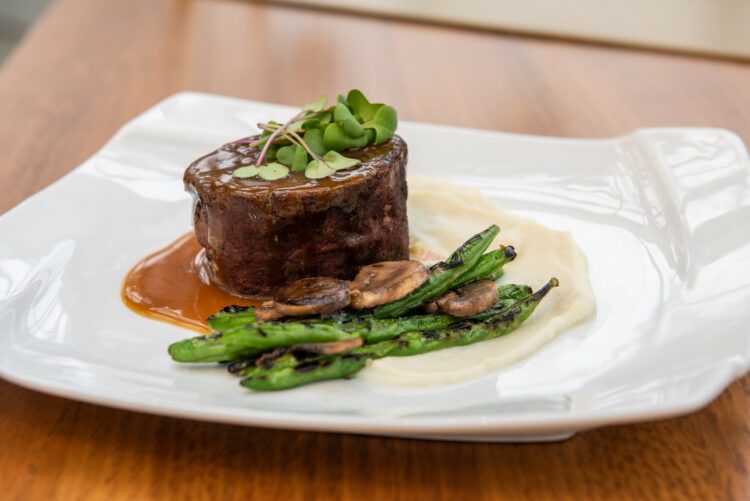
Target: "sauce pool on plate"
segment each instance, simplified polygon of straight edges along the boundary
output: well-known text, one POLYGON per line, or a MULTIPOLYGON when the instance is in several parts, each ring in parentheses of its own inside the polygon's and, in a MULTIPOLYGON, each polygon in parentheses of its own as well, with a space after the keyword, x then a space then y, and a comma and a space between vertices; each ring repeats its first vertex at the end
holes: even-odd
POLYGON ((201 248, 192 231, 164 248, 144 258, 135 265, 125 278, 121 290, 123 302, 133 311, 149 318, 161 320, 203 333, 209 332, 206 319, 228 305, 255 306, 261 303, 263 299, 250 299, 232 295, 202 279, 201 266, 201 248))

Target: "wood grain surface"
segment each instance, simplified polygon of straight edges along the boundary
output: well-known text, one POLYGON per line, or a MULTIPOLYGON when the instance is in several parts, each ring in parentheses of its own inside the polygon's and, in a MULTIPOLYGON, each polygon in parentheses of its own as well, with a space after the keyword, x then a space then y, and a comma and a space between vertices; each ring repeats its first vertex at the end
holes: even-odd
MULTIPOLYGON (((60 0, 54 3, 0 70, 0 214, 57 179, 95 152, 123 123, 175 91, 194 90, 295 105, 316 96, 356 87, 394 105, 405 119, 526 133, 575 137, 602 137, 656 125, 698 125, 731 128, 750 143, 750 66, 741 63, 521 37, 235 1, 145 0, 60 0)), ((589 431, 562 443, 514 445, 445 443, 244 428, 157 417, 87 405, 44 395, 0 381, 0 499, 410 499, 750 499, 750 378, 745 377, 704 410, 683 418, 589 431)))

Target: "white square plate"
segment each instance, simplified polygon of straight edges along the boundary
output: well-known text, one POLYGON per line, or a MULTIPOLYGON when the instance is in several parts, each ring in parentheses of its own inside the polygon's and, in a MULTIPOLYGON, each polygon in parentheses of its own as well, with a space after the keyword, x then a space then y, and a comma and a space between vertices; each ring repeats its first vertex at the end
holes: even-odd
POLYGON ((569 229, 587 256, 598 311, 595 319, 564 333, 529 358, 489 376, 455 385, 424 388, 394 388, 357 381, 332 381, 277 393, 252 393, 235 386, 236 380, 221 369, 177 366, 166 354, 167 344, 189 335, 187 331, 132 314, 120 301, 119 288, 124 275, 137 260, 189 230, 190 201, 182 188, 181 175, 189 161, 226 141, 247 135, 258 121, 290 115, 292 108, 188 92, 170 97, 125 126, 106 146, 72 173, 0 218, 0 377, 45 392, 89 402, 152 413, 221 422, 284 428, 469 440, 539 440, 561 438, 590 427, 683 414, 707 404, 733 380, 747 372, 750 358, 750 166, 746 149, 737 135, 717 129, 648 129, 610 140, 579 140, 533 137, 403 122, 398 129, 410 145, 409 169, 477 188, 509 210, 557 229, 569 229))

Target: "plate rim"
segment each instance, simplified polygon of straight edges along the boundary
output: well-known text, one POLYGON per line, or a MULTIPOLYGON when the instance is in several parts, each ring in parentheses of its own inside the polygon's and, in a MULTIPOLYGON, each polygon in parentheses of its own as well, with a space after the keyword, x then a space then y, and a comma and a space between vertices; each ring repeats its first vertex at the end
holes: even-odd
POLYGON ((456 422, 454 417, 406 418, 401 417, 379 418, 377 423, 349 416, 340 417, 329 414, 303 414, 287 411, 271 411, 255 409, 242 409, 241 413, 185 410, 180 406, 162 407, 158 404, 128 399, 103 397, 63 384, 38 382, 33 376, 17 375, 0 366, 0 377, 19 386, 42 393, 86 403, 147 414, 227 424, 307 431, 334 432, 381 435, 400 434, 416 437, 423 435, 438 435, 465 436, 495 434, 506 436, 530 434, 551 435, 577 432, 604 426, 657 420, 685 415, 705 407, 718 397, 731 383, 748 372, 749 366, 747 357, 737 355, 737 362, 723 365, 722 375, 705 391, 676 404, 624 411, 586 411, 575 416, 569 413, 544 414, 528 413, 498 414, 491 417, 472 417, 456 422))

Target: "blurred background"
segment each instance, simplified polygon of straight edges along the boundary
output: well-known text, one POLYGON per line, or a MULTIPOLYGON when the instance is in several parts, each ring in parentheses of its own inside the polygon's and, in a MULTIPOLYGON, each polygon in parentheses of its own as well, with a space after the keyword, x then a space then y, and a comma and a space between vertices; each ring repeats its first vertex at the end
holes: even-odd
POLYGON ((279 3, 298 4, 372 13, 413 19, 434 21, 502 31, 604 42, 744 58, 750 58, 750 0, 549 0, 329 0, 285 0, 279 3))
MULTIPOLYGON (((662 49, 744 59, 750 59, 750 0, 570 0, 566 1, 550 0, 460 0, 267 0, 271 3, 291 4, 450 24, 484 29, 662 49)), ((6 56, 37 17, 52 0, 0 0, 0 61, 6 56)), ((184 0, 198 2, 209 2, 217 0, 184 0)))
POLYGON ((10 52, 33 22, 42 12, 51 0, 0 0, 0 64, 10 52))

